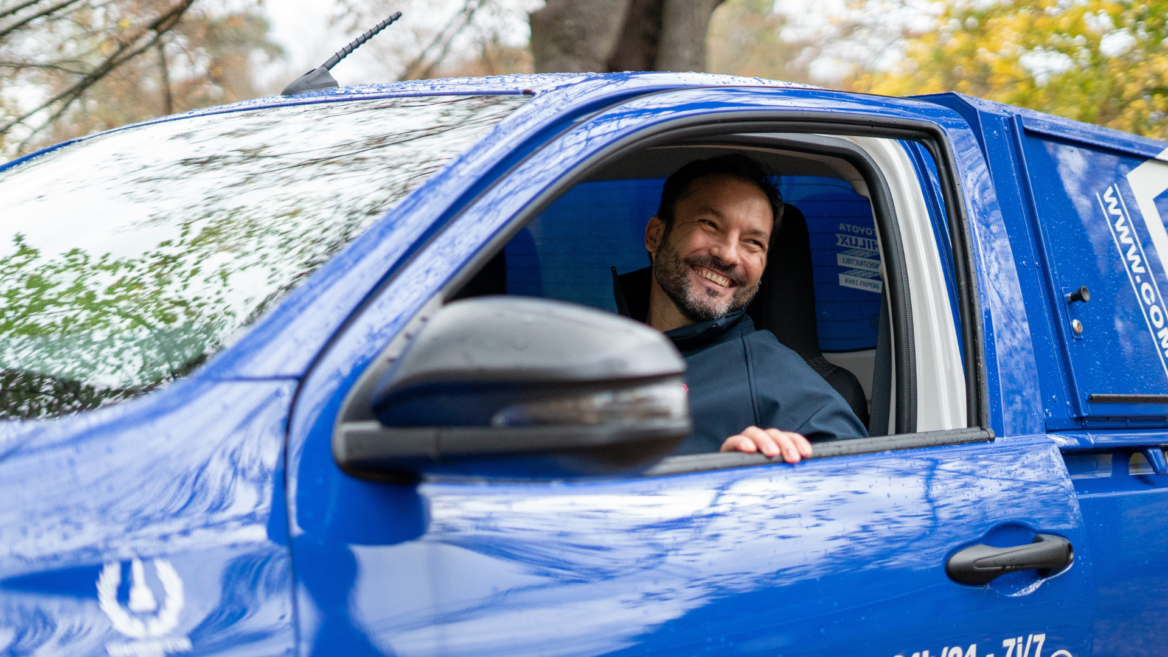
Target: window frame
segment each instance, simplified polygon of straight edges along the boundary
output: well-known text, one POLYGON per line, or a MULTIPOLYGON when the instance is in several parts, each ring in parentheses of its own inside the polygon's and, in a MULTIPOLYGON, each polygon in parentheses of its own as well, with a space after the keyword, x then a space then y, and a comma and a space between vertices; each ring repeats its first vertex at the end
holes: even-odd
MULTIPOLYGON (((744 111, 720 115, 716 121, 708 117, 689 117, 650 127, 612 143, 562 177, 533 200, 522 213, 517 214, 442 290, 442 298, 449 298, 526 223, 547 208, 556 198, 606 165, 634 150, 691 140, 729 142, 738 136, 757 141, 760 132, 772 137, 788 133, 842 137, 870 137, 917 142, 927 149, 937 168, 942 196, 943 210, 948 226, 962 337, 962 353, 965 364, 967 427, 989 427, 983 336, 971 245, 963 195, 956 181, 956 163, 947 139, 939 127, 930 122, 870 116, 856 117, 843 114, 831 117, 815 116, 815 120, 806 120, 807 112, 775 112, 744 111)), ((895 213, 883 174, 863 149, 857 146, 852 153, 830 153, 849 160, 862 173, 866 172, 857 163, 870 168, 875 177, 884 182, 886 207, 882 210, 895 221, 895 213)), ((905 340, 911 336, 911 324, 901 331, 905 340)), ((881 211, 873 198, 873 212, 881 211)), ((907 272, 903 284, 907 290, 907 272)), ((899 242, 898 232, 893 238, 899 242)))
MULTIPOLYGON (((819 444, 814 459, 888 451, 994 441, 995 435, 989 424, 989 405, 983 339, 972 249, 963 195, 956 181, 956 161, 943 129, 929 121, 844 113, 829 115, 797 110, 742 110, 680 118, 646 127, 606 144, 538 193, 471 257, 428 301, 365 370, 345 395, 333 426, 338 430, 343 423, 371 419, 367 408, 375 384, 428 318, 450 299, 529 222, 569 189, 584 181, 606 165, 635 150, 693 140, 719 140, 732 135, 759 135, 805 134, 835 137, 871 137, 920 143, 929 153, 937 168, 950 241, 957 292, 966 401, 966 427, 927 432, 899 431, 889 436, 838 440, 819 444)), ((651 476, 743 467, 773 462, 762 455, 739 454, 703 454, 671 457, 643 474, 651 476)), ((900 234, 886 181, 870 159, 848 154, 862 174, 868 169, 876 174, 869 181, 878 230, 887 244, 900 244, 900 234)), ((892 313, 894 340, 903 341, 908 347, 895 353, 914 353, 910 309, 907 313, 892 313)), ((425 249, 436 237, 455 225, 474 202, 465 206, 415 252, 425 249)), ((530 154, 484 188, 477 197, 487 194, 535 153, 530 154)), ((901 291, 909 292, 902 252, 898 276, 901 291)), ((914 371, 903 384, 909 390, 916 379, 914 371)), ((915 422, 915 403, 904 411, 915 422)), ((565 133, 545 144, 545 148, 565 137, 565 133)))

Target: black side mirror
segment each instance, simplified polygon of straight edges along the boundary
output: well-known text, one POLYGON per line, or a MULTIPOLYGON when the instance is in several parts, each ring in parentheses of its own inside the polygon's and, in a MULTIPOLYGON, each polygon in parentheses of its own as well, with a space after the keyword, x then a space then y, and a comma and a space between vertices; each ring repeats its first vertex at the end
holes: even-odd
POLYGON ((429 473, 454 473, 511 477, 548 477, 625 472, 648 466, 671 452, 692 429, 684 380, 685 361, 667 339, 654 329, 616 315, 563 302, 511 297, 485 297, 456 302, 440 310, 426 324, 400 359, 385 373, 367 398, 370 408, 349 422, 343 412, 333 438, 333 456, 345 472, 364 478, 402 480, 429 473))

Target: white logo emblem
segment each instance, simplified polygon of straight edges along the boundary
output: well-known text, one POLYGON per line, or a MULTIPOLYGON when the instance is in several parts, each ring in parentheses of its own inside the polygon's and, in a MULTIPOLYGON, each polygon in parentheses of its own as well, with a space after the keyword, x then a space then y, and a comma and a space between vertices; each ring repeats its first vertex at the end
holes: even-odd
POLYGON ((106 563, 97 581, 97 590, 100 609, 106 614, 115 630, 135 641, 127 643, 112 643, 107 645, 107 652, 113 657, 163 657, 169 653, 190 651, 191 643, 187 637, 165 637, 178 626, 184 602, 183 582, 169 560, 155 558, 151 561, 155 574, 162 587, 163 598, 160 604, 147 582, 145 565, 138 557, 131 560, 131 577, 128 606, 124 608, 116 597, 122 580, 122 564, 118 562, 106 563))

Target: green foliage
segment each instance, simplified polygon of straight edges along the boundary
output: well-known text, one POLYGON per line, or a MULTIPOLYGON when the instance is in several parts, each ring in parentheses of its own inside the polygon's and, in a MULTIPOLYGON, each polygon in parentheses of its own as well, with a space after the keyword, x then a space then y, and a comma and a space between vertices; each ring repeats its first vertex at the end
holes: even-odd
POLYGON ((1168 139, 1168 0, 1138 0, 1123 2, 1099 0, 1013 0, 990 2, 943 0, 939 28, 908 43, 906 60, 893 72, 858 76, 851 85, 858 90, 894 95, 956 91, 1005 103, 1017 105, 1154 138, 1168 139))
POLYGON ((35 417, 87 409, 126 398, 180 377, 197 365, 216 344, 216 337, 232 318, 223 298, 228 280, 218 272, 202 272, 200 254, 189 251, 187 233, 177 242, 167 242, 138 258, 94 257, 77 248, 56 256, 47 256, 17 235, 13 241, 14 251, 0 260, 0 334, 6 337, 0 356, 1 417, 35 417), (183 293, 194 285, 202 291, 197 296, 183 293))
POLYGON ((336 254, 358 234, 527 99, 504 96, 374 99, 309 107, 295 105, 222 116, 191 117, 96 138, 58 150, 0 174, 0 206, 5 207, 5 235, 0 235, 0 418, 39 418, 88 409, 127 399, 186 375, 336 254))

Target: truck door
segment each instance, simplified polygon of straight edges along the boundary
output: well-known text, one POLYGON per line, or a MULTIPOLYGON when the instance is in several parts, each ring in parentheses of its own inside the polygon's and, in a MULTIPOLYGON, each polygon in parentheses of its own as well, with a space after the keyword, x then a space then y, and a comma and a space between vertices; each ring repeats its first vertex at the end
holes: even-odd
MULTIPOLYGON (((865 126, 898 124, 897 136, 930 124, 944 140, 971 143, 968 127, 954 112, 921 104, 785 89, 702 89, 651 95, 591 118, 549 144, 495 183, 403 266, 334 343, 304 383, 290 429, 289 487, 303 654, 493 655, 848 654, 959 657, 1081 657, 1092 654, 1093 596, 1091 557, 1075 492, 1056 446, 1046 435, 1003 432, 1002 413, 979 387, 971 397, 973 426, 965 420, 966 385, 956 339, 918 321, 944 313, 966 340, 975 340, 974 317, 953 317, 945 286, 919 284, 925 271, 942 270, 936 236, 943 235, 944 201, 930 194, 930 175, 900 136, 858 140, 886 184, 873 198, 893 209, 903 253, 893 255, 886 233, 880 263, 903 275, 912 303, 916 341, 908 344, 933 388, 920 398, 957 405, 957 416, 931 407, 894 421, 899 434, 818 446, 819 459, 791 466, 733 453, 672 457, 648 472, 602 479, 500 481, 483 475, 400 484, 356 479, 338 469, 329 447, 340 410, 360 376, 395 339, 401 343, 467 273, 531 218, 538 200, 565 192, 577 171, 597 164, 601 155, 677 125, 716 125, 726 135, 739 112, 753 122, 739 132, 759 133, 761 115, 780 133, 788 120, 829 117, 846 137, 846 115, 865 126), (1076 559, 1067 566, 1023 569, 982 583, 967 566, 971 554, 1002 560, 1009 552, 1065 542, 1073 546, 1076 559), (951 378, 940 377, 938 364, 956 363, 951 378)), ((986 177, 985 163, 976 149, 963 148, 950 179, 986 177)), ((948 206, 949 213, 995 216, 993 194, 970 195, 968 210, 948 206)), ((977 357, 996 363, 992 345, 978 344, 977 357)), ((554 94, 530 102, 556 107, 554 94)), ((906 396, 896 398, 899 409, 914 406, 906 396)))
POLYGON ((1168 309, 1165 305, 1168 240, 1164 220, 1168 215, 1168 164, 1163 144, 1047 120, 1015 118, 1020 157, 1030 190, 1039 258, 1044 265, 1046 290, 1053 316, 1053 333, 1060 352, 1051 359, 1064 373, 1066 405, 1055 407, 1047 424, 1060 440, 1078 495, 1094 556, 1097 590, 1096 651, 1122 655, 1152 655, 1164 652, 1158 637, 1168 631, 1168 602, 1161 593, 1168 587, 1168 573, 1158 566, 1168 557, 1168 470, 1162 448, 1168 440, 1168 309))

